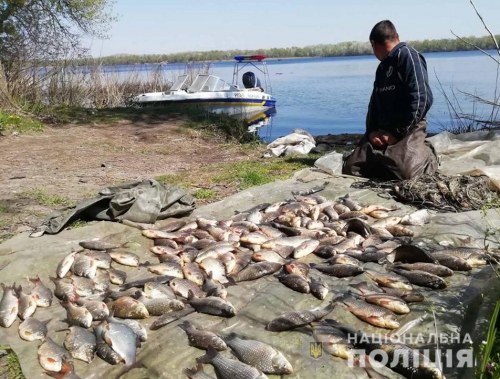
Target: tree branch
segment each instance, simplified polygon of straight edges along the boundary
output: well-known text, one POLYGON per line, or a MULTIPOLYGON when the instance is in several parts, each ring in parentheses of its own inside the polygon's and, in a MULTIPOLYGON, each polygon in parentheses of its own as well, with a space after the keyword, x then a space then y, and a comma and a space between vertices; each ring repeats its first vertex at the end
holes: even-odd
POLYGON ((484 54, 488 56, 492 59, 499 65, 500 65, 500 61, 498 60, 489 53, 476 45, 472 43, 471 43, 455 34, 452 30, 449 31, 457 38, 468 45, 473 47, 478 50, 484 54))
POLYGON ((490 30, 484 21, 482 17, 478 11, 473 1, 474 0, 470 0, 470 2, 474 9, 477 15, 480 19, 488 33, 489 33, 495 44, 498 55, 500 56, 500 48, 496 39, 494 35, 490 30))

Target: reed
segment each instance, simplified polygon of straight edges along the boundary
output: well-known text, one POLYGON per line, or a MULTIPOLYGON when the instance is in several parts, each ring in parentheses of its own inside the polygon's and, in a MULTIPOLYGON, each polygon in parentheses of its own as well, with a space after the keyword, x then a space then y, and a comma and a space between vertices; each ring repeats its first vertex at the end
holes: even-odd
POLYGON ((147 92, 165 91, 169 89, 172 83, 161 70, 161 66, 151 71, 141 71, 137 70, 121 71, 115 68, 108 68, 101 66, 95 66, 83 68, 67 67, 63 66, 43 69, 25 71, 24 75, 19 77, 8 86, 13 98, 23 105, 27 103, 48 106, 63 104, 80 107, 97 108, 118 107, 128 105, 133 97, 140 93, 147 92))
POLYGON ((29 105, 51 106, 63 104, 76 107, 97 108, 112 108, 130 105, 132 98, 140 93, 168 91, 178 75, 187 74, 192 82, 198 73, 209 73, 211 69, 211 63, 187 63, 183 72, 167 72, 163 70, 164 66, 160 64, 153 69, 142 70, 138 67, 130 69, 126 66, 111 66, 94 65, 82 67, 78 67, 71 64, 61 64, 47 68, 41 68, 34 65, 17 71, 15 76, 9 78, 8 88, 11 96, 23 106, 29 105))

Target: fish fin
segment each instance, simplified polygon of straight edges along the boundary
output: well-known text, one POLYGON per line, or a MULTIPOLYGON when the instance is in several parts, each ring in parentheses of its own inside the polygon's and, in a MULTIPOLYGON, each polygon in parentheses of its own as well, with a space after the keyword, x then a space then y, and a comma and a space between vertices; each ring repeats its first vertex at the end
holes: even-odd
POLYGON ((41 282, 41 281, 38 275, 36 277, 32 278, 28 277, 28 280, 36 285, 37 283, 41 282))
MULTIPOLYGON (((129 241, 126 242, 124 242, 121 246, 120 244, 120 248, 124 248, 127 247, 128 243, 129 245, 129 241)), ((110 250, 114 250, 112 249, 107 249, 110 250)))
POLYGON ((188 294, 187 299, 188 301, 194 298, 195 298, 195 296, 192 290, 188 290, 188 294))
POLYGON ((49 319, 44 321, 41 321, 41 323, 45 325, 49 324, 52 320, 52 318, 49 319))
POLYGON ((385 264, 386 269, 398 268, 402 263, 400 262, 392 262, 388 261, 386 257, 379 259, 377 263, 381 265, 383 265, 385 264))
POLYGON ((98 325, 102 325, 101 324, 113 322, 114 318, 115 309, 112 305, 110 308, 109 306, 109 314, 106 318, 106 319, 101 321, 98 325))
POLYGON ((354 288, 359 291, 361 292, 363 292, 359 289, 366 286, 367 284, 367 282, 366 281, 362 281, 364 282, 360 282, 355 284, 349 284, 350 287, 354 288))
POLYGON ((349 295, 341 293, 337 293, 336 295, 331 301, 329 305, 333 304, 334 303, 342 302, 349 297, 347 296, 349 295))
POLYGON ((51 377, 59 379, 59 378, 62 379, 64 378, 65 374, 60 372, 45 372, 46 375, 51 377))
POLYGON ((116 375, 114 379, 118 379, 122 377, 125 374, 135 368, 147 368, 144 364, 139 362, 135 362, 135 363, 129 365, 125 365, 120 372, 116 375))
POLYGON ((199 371, 197 368, 197 367, 189 369, 187 368, 182 371, 183 373, 184 374, 189 377, 196 375, 199 371))
POLYGON ((329 313, 333 311, 336 305, 336 301, 334 300, 332 300, 324 309, 324 310, 329 312, 329 313))
POLYGON ((130 296, 135 299, 136 299, 136 300, 142 296, 142 292, 140 290, 136 290, 138 291, 135 291, 133 295, 130 296))
POLYGON ((62 360, 62 366, 60 372, 63 373, 70 373, 74 371, 74 367, 72 362, 66 357, 63 357, 62 360))
POLYGON ((22 294, 22 286, 20 285, 16 287, 14 282, 13 287, 13 289, 16 293, 18 297, 22 294))
POLYGON ((194 367, 190 369, 187 369, 183 370, 183 373, 188 376, 190 375, 194 375, 199 372, 203 372, 203 364, 201 363, 196 363, 198 364, 194 367))
POLYGON ((207 350, 207 354, 204 355, 199 357, 196 359, 197 363, 211 363, 214 358, 215 358, 217 354, 217 350, 211 345, 210 345, 207 350))

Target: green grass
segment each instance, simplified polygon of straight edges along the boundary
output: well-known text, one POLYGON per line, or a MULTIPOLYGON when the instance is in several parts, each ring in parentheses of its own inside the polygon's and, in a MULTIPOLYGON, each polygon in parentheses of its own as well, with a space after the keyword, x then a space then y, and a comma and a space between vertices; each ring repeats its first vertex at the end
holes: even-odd
POLYGON ((9 207, 6 205, 0 205, 0 214, 3 213, 7 213, 9 211, 9 207))
POLYGON ((481 345, 477 354, 478 365, 476 367, 476 379, 493 378, 500 378, 499 359, 500 358, 499 353, 500 346, 498 344, 498 335, 499 333, 496 325, 500 310, 500 299, 496 304, 489 326, 487 336, 486 343, 481 345))
POLYGON ((44 217, 47 215, 45 214, 47 213, 36 210, 31 209, 27 209, 26 212, 28 215, 39 218, 44 217))
POLYGON ((89 223, 88 221, 80 220, 82 219, 78 219, 74 221, 66 228, 74 229, 83 227, 88 225, 89 223))
POLYGON ((212 199, 216 197, 216 193, 214 190, 210 189, 199 189, 193 193, 193 196, 198 199, 212 199))
POLYGON ((209 136, 217 135, 225 137, 229 140, 234 140, 246 142, 255 139, 247 133, 247 127, 245 122, 224 114, 215 114, 208 112, 201 107, 177 105, 156 107, 152 106, 146 107, 129 107, 90 109, 62 104, 48 107, 38 104, 26 104, 23 109, 27 112, 32 113, 53 122, 65 124, 71 123, 78 124, 87 124, 91 123, 104 124, 127 120, 133 122, 143 122, 151 124, 158 123, 174 119, 184 119, 184 127, 200 130, 209 136))
POLYGON ((29 118, 6 112, 0 110, 0 132, 4 132, 12 133, 10 132, 27 133, 34 132, 43 131, 44 125, 40 122, 29 118))
POLYGON ((15 235, 11 233, 6 233, 4 234, 0 234, 0 243, 1 243, 10 239, 11 237, 12 239, 15 235))
POLYGON ((0 349, 6 350, 8 354, 5 358, 6 365, 8 373, 8 377, 5 379, 26 379, 23 373, 17 356, 13 350, 8 346, 0 346, 0 349))
POLYGON ((167 175, 162 175, 155 178, 157 181, 163 184, 170 185, 175 185, 180 187, 181 188, 185 188, 189 187, 192 183, 190 179, 185 175, 187 174, 165 174, 167 175))
POLYGON ((65 197, 54 195, 49 195, 45 189, 39 188, 34 188, 23 192, 18 195, 20 198, 32 200, 36 202, 40 205, 48 206, 61 205, 70 205, 69 200, 65 197))
POLYGON ((222 173, 212 178, 212 181, 216 183, 238 183, 239 187, 243 189, 268 183, 278 180, 284 180, 290 178, 296 171, 307 167, 311 167, 314 162, 319 156, 311 154, 304 156, 291 156, 282 158, 264 159, 255 160, 233 163, 229 163, 222 165, 218 165, 218 169, 222 169, 222 173))

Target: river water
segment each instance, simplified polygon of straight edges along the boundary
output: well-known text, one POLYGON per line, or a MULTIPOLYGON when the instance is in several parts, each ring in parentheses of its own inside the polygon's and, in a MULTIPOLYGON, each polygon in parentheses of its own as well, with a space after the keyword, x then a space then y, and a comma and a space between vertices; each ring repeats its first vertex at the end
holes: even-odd
MULTIPOLYGON (((267 61, 273 92, 277 99, 276 113, 268 125, 260 129, 259 136, 268 141, 289 133, 295 128, 302 128, 315 135, 364 132, 366 112, 378 63, 374 56, 357 56, 351 57, 311 58, 276 60, 267 61)), ((427 61, 430 83, 435 99, 428 116, 429 122, 428 132, 437 132, 452 124, 445 96, 441 93, 438 78, 449 97, 453 98, 452 88, 456 94, 458 103, 465 114, 474 111, 481 116, 487 116, 491 108, 476 104, 460 92, 475 93, 480 96, 490 99, 494 97, 497 64, 490 58, 479 52, 462 52, 428 53, 424 55, 427 61)), ((225 80, 231 82, 233 70, 233 62, 217 62, 212 67, 211 72, 225 80)), ((181 73, 184 65, 178 64, 166 64, 164 75, 181 73)), ((256 72, 262 81, 262 74, 256 72)))

